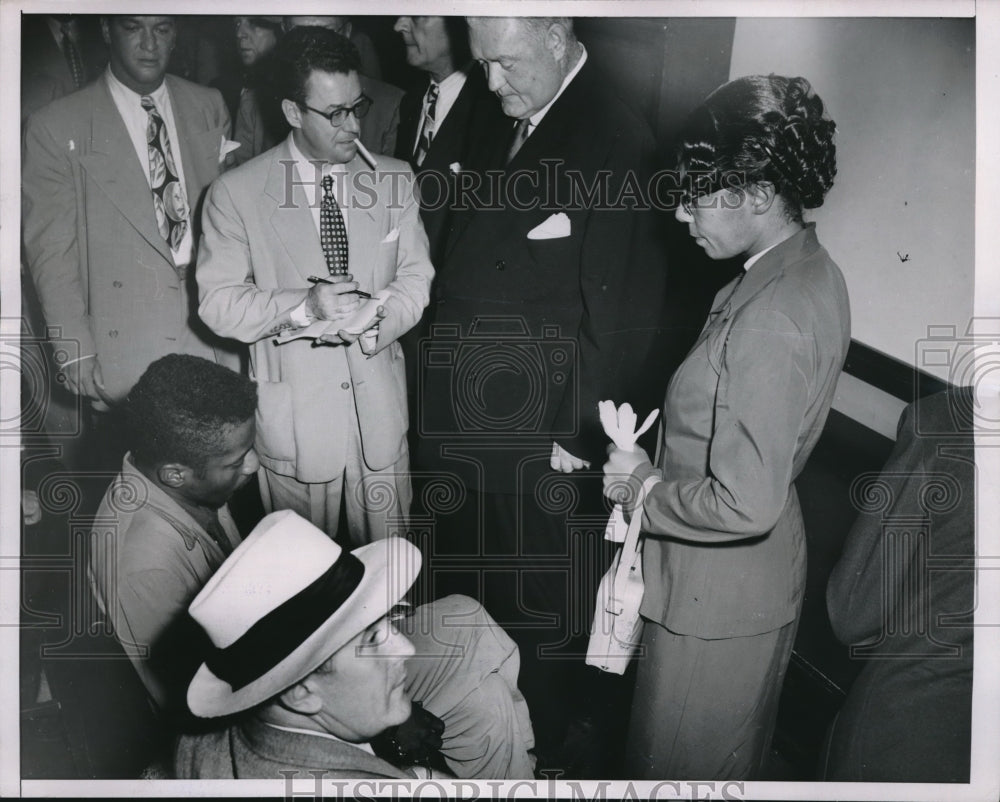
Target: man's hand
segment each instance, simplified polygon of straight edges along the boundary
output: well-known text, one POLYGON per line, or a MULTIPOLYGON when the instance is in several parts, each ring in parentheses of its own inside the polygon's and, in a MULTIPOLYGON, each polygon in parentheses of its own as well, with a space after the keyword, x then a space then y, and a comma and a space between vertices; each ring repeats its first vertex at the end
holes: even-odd
POLYGON ((353 292, 360 287, 349 275, 338 276, 330 276, 325 282, 318 282, 311 287, 306 299, 306 312, 317 320, 339 320, 347 317, 360 307, 360 298, 353 292))
POLYGON ((377 345, 378 324, 387 316, 384 307, 380 305, 377 309, 374 317, 362 332, 358 333, 349 332, 342 329, 335 334, 325 334, 317 338, 317 342, 328 344, 340 344, 349 345, 358 340, 362 352, 370 356, 375 353, 377 345))
POLYGON ((98 358, 94 355, 74 362, 61 368, 59 374, 63 379, 66 387, 70 392, 87 397, 98 403, 94 406, 104 405, 110 406, 113 402, 106 393, 101 369, 98 358))
POLYGON ((591 466, 589 462, 578 458, 566 451, 557 443, 553 441, 550 459, 550 467, 554 470, 566 473, 570 473, 577 470, 582 470, 591 466))
POLYGON ((631 450, 624 450, 612 444, 608 448, 608 460, 603 467, 603 494, 613 502, 626 504, 630 502, 634 503, 634 499, 627 498, 629 494, 626 484, 629 478, 636 468, 645 463, 649 463, 649 457, 643 449, 637 446, 631 450))

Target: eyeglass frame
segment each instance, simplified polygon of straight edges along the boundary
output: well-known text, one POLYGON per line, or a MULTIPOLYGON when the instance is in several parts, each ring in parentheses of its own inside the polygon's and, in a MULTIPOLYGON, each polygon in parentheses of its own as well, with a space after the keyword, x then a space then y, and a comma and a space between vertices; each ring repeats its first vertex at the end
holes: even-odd
POLYGON ((337 108, 330 112, 325 112, 315 108, 305 103, 299 104, 304 108, 317 114, 322 117, 326 118, 333 128, 341 128, 346 121, 349 115, 353 114, 357 120, 363 119, 369 112, 375 101, 364 93, 361 97, 355 104, 348 106, 342 106, 337 108), (339 123, 334 122, 334 116, 342 114, 344 116, 339 123), (359 114, 359 107, 365 106, 365 110, 359 114))

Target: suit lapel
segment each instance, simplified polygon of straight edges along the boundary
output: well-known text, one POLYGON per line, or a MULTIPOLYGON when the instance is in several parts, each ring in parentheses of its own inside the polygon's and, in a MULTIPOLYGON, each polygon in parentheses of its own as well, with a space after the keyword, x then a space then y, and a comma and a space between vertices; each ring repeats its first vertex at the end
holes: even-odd
POLYGON ((375 263, 375 249, 380 240, 380 230, 376 216, 376 210, 385 209, 385 203, 381 202, 372 203, 367 189, 360 193, 353 191, 353 187, 366 187, 369 183, 367 177, 364 181, 358 182, 359 173, 367 172, 371 177, 371 184, 377 188, 377 172, 373 173, 358 155, 347 165, 349 183, 347 217, 349 249, 348 270, 360 284, 362 289, 371 289, 375 263))
POLYGON ((313 197, 312 185, 303 186, 295 168, 287 142, 275 150, 265 186, 266 199, 262 198, 261 202, 265 207, 265 217, 269 217, 277 239, 281 242, 288 256, 289 262, 301 275, 304 281, 310 275, 324 276, 327 272, 327 267, 310 209, 312 204, 319 201, 320 197, 313 197))
POLYGON ((414 90, 405 94, 400 103, 399 122, 396 144, 396 157, 412 164, 413 154, 413 144, 415 140, 422 104, 423 95, 426 90, 425 86, 419 93, 414 90))
POLYGON ((173 77, 168 75, 166 79, 171 98, 171 106, 178 135, 189 205, 190 210, 196 209, 203 190, 218 174, 218 157, 221 147, 221 134, 216 129, 205 131, 205 124, 198 114, 201 107, 173 77))
POLYGON ((125 219, 173 266, 172 255, 156 224, 149 185, 124 123, 102 76, 93 84, 92 151, 80 156, 80 162, 90 178, 100 186, 125 219))

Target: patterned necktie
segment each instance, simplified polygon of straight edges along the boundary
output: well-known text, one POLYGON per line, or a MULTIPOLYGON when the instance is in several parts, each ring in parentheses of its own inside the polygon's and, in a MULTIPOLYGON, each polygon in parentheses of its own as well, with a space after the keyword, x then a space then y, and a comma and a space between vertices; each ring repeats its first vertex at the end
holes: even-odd
POLYGON ((334 176, 327 175, 322 179, 323 195, 320 213, 320 236, 321 244, 330 275, 345 275, 348 271, 348 241, 346 228, 341 210, 333 193, 334 176))
POLYGON ((435 121, 436 103, 439 91, 439 85, 432 81, 429 86, 426 95, 426 110, 424 114, 421 131, 414 158, 417 166, 422 164, 428 152, 435 132, 435 121))
POLYGON ((507 156, 507 164, 511 162, 521 147, 528 137, 530 123, 528 118, 518 120, 514 128, 512 141, 507 156))
POLYGON ((78 48, 71 36, 71 27, 69 23, 62 23, 60 29, 63 35, 62 44, 63 50, 72 78, 75 88, 78 89, 82 87, 84 82, 84 73, 82 59, 78 48))
POLYGON ((141 99, 142 108, 148 112, 147 136, 150 182, 157 225, 160 233, 173 251, 178 250, 188 228, 188 208, 186 199, 173 158, 168 130, 151 97, 144 95, 141 99))

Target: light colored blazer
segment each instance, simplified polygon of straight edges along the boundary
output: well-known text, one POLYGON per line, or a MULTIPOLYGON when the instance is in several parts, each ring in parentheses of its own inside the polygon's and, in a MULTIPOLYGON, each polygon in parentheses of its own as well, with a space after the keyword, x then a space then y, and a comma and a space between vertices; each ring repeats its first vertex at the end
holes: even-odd
POLYGON ((405 163, 382 155, 375 173, 357 156, 347 166, 357 202, 345 209, 349 236, 349 271, 364 291, 390 290, 374 356, 367 358, 358 345, 315 347, 306 339, 275 345, 274 335, 294 326, 289 314, 308 296, 310 275, 326 275, 327 268, 309 206, 313 188, 297 183, 288 141, 226 174, 211 186, 205 203, 202 240, 196 274, 201 298, 199 313, 207 325, 219 335, 251 343, 251 373, 259 388, 257 448, 263 466, 303 482, 328 482, 343 471, 355 408, 360 428, 364 460, 374 471, 390 466, 404 454, 408 418, 403 357, 397 338, 415 324, 428 302, 433 269, 413 190, 413 173, 405 163))
MULTIPOLYGON (((150 189, 124 124, 110 94, 104 75, 81 90, 51 103, 29 118, 24 135, 22 180, 24 249, 48 327, 60 327, 59 337, 79 344, 79 355, 97 353, 108 393, 119 401, 153 360, 169 353, 189 353, 238 368, 236 344, 223 342, 197 321, 193 307, 193 281, 175 268, 169 249, 156 225, 150 189)), ((220 93, 170 75, 165 77, 176 123, 193 226, 197 224, 199 203, 208 184, 221 173, 221 144, 230 124, 220 93)))
MULTIPOLYGON (((805 584, 806 553, 802 518, 793 484, 821 434, 850 341, 849 300, 840 270, 820 245, 811 224, 761 257, 740 280, 735 280, 720 291, 700 337, 671 380, 664 405, 659 481, 650 491, 643 510, 645 594, 640 612, 676 633, 716 638, 758 634, 779 628, 797 617, 805 584)), ((640 483, 656 470, 647 463, 632 473, 640 483)))

